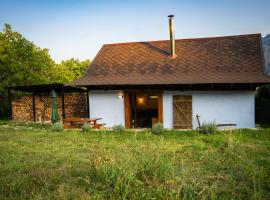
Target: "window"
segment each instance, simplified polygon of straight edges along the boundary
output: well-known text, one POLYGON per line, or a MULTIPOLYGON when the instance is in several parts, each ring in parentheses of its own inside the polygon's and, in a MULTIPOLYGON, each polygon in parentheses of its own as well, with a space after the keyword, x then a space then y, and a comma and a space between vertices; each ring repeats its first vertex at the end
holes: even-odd
POLYGON ((148 95, 148 99, 150 100, 154 100, 158 99, 158 96, 156 95, 148 95))

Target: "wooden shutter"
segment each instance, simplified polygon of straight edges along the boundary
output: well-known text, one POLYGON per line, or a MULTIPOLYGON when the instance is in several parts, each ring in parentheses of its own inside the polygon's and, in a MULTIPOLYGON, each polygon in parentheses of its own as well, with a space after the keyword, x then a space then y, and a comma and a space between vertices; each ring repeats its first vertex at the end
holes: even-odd
POLYGON ((192 96, 173 96, 173 112, 174 128, 177 129, 192 129, 192 96))

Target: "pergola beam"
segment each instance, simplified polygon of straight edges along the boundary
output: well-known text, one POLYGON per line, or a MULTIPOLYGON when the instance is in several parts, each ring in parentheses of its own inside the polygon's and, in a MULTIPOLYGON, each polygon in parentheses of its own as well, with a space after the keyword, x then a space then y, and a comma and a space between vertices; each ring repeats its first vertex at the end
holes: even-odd
POLYGON ((61 90, 62 104, 62 118, 65 119, 65 98, 64 91, 64 87, 62 87, 61 90))
POLYGON ((90 112, 89 99, 89 93, 88 89, 86 93, 87 97, 87 117, 90 118, 90 112))

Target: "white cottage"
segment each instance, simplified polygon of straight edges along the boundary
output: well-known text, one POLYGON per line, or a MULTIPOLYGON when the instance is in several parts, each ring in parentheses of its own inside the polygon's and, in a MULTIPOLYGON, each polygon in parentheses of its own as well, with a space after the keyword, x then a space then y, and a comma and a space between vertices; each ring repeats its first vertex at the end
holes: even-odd
POLYGON ((174 40, 172 16, 170 16, 170 40, 113 44, 107 44, 102 47, 90 66, 82 77, 74 81, 71 85, 85 87, 89 90, 89 109, 90 117, 101 117, 103 122, 109 127, 118 124, 124 125, 128 128, 133 127, 148 127, 157 122, 162 122, 166 128, 176 128, 180 129, 195 128, 199 125, 196 116, 200 115, 200 122, 210 122, 214 121, 219 124, 235 124, 239 128, 255 128, 255 89, 259 86, 270 83, 270 77, 265 74, 263 52, 260 34, 245 35, 209 38, 174 40))

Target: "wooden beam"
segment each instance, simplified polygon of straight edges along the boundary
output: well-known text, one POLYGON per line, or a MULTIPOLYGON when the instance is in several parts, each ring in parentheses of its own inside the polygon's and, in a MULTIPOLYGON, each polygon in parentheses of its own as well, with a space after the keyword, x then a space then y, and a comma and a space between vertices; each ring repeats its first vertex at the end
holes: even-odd
POLYGON ((65 119, 65 100, 64 91, 64 87, 62 86, 61 90, 62 104, 62 118, 65 119))
POLYGON ((87 117, 90 118, 90 111, 89 98, 89 92, 87 89, 87 117))
POLYGON ((35 94, 33 91, 32 96, 32 103, 33 117, 33 121, 36 122, 36 113, 35 100, 35 94))
POLYGON ((247 90, 253 90, 257 87, 265 85, 270 83, 252 83, 253 87, 250 87, 250 83, 216 83, 208 84, 210 83, 207 83, 203 84, 166 84, 146 85, 148 84, 140 85, 104 85, 88 86, 88 89, 93 90, 124 90, 129 92, 130 91, 131 93, 137 90, 138 91, 147 91, 145 90, 152 91, 160 91, 164 90, 177 91, 210 91, 208 90, 216 91, 247 90))
POLYGON ((125 127, 127 128, 131 128, 131 116, 130 101, 129 94, 125 92, 124 95, 124 104, 125 120, 125 127))
POLYGON ((129 94, 130 96, 130 105, 131 109, 130 113, 131 117, 130 115, 131 124, 131 128, 136 128, 138 126, 137 113, 136 97, 136 94, 129 94))
POLYGON ((162 93, 158 95, 158 119, 159 123, 163 123, 163 97, 162 93))
POLYGON ((199 120, 200 116, 197 114, 196 116, 199 128, 201 128, 200 118, 199 120))

